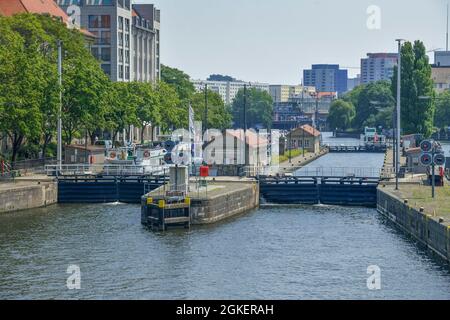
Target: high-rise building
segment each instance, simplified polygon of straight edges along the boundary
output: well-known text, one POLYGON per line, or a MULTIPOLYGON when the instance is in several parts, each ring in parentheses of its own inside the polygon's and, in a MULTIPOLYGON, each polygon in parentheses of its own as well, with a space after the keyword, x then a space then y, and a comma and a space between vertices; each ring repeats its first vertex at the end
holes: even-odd
POLYGON ((112 81, 135 81, 154 82, 160 78, 160 11, 151 4, 133 4, 131 0, 55 0, 67 13, 79 12, 78 20, 81 26, 87 29, 97 37, 95 43, 91 47, 92 54, 100 60, 102 68, 112 81), (79 7, 78 11, 73 8, 79 7))
POLYGON ((450 65, 450 51, 435 51, 434 54, 434 65, 438 67, 449 67, 450 65))
POLYGON ((361 84, 361 76, 359 74, 354 78, 349 78, 347 81, 347 90, 349 91, 353 90, 353 89, 361 84))
POLYGON ((391 80, 393 74, 394 66, 396 66, 398 61, 398 53, 368 53, 366 58, 361 59, 361 83, 364 84, 384 80, 391 80))
POLYGON ((249 88, 255 88, 263 91, 270 92, 269 88, 269 84, 252 82, 234 81, 219 81, 197 80, 191 80, 197 92, 203 92, 206 84, 208 86, 208 90, 218 93, 222 98, 225 104, 232 104, 239 90, 244 88, 244 84, 249 88))
POLYGON ((348 71, 341 69, 338 64, 315 64, 317 65, 312 65, 312 69, 304 70, 303 73, 303 81, 305 86, 311 86, 315 87, 318 92, 337 92, 340 94, 347 92, 347 85, 348 71))

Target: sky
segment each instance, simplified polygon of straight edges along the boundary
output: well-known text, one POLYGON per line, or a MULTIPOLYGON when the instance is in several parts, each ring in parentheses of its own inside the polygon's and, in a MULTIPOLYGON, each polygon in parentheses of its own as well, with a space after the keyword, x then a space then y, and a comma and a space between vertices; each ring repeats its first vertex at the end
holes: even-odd
MULTIPOLYGON (((274 84, 301 84, 302 70, 310 68, 312 64, 328 63, 341 65, 348 68, 350 78, 359 73, 360 59, 370 52, 397 52, 397 44, 395 39, 422 40, 428 50, 445 49, 446 43, 446 12, 447 0, 184 0, 135 0, 135 3, 154 3, 161 11, 161 60, 163 64, 183 70, 194 79, 205 79, 211 74, 226 74, 241 80, 274 84), (374 12, 371 6, 377 7, 374 12)), ((430 52, 430 62, 434 61, 434 53, 430 52)))

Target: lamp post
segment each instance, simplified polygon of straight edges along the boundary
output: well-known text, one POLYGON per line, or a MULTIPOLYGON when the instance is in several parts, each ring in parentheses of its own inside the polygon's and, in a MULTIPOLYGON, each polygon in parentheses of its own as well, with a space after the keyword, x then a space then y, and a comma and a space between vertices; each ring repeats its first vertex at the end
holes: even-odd
POLYGON ((58 39, 57 43, 58 53, 58 74, 59 96, 59 104, 57 130, 57 164, 58 168, 57 173, 58 175, 62 168, 62 119, 61 121, 62 113, 62 41, 58 39))
POLYGON ((204 122, 205 132, 207 132, 208 126, 208 85, 209 84, 205 83, 204 96, 205 94, 205 107, 204 122))
POLYGON ((247 114, 246 116, 247 110, 247 84, 244 84, 244 98, 243 114, 244 134, 244 149, 245 165, 247 168, 248 164, 248 156, 247 137, 246 133, 247 131, 247 114))
POLYGON ((395 39, 398 43, 398 58, 397 81, 397 93, 396 116, 396 164, 395 168, 396 172, 396 179, 395 190, 399 190, 399 178, 400 158, 401 154, 400 153, 401 127, 401 69, 402 71, 401 64, 401 53, 402 43, 403 39, 395 39))

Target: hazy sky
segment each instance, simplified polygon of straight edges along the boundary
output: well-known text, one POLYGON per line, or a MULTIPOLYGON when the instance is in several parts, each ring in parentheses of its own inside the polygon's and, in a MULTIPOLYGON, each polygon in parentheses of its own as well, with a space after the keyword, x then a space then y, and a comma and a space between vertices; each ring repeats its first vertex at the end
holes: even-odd
MULTIPOLYGON (((164 64, 182 69, 195 79, 204 79, 212 73, 227 74, 242 80, 265 82, 275 84, 296 84, 301 82, 302 70, 316 63, 336 63, 345 67, 360 67, 360 59, 368 52, 397 52, 396 37, 410 40, 421 39, 429 50, 445 47, 446 11, 447 0, 187 0, 136 0, 135 3, 155 3, 161 10, 161 59, 164 64), (368 15, 367 10, 370 5, 377 5, 381 11, 381 29, 371 30, 367 26, 368 15)), ((351 68, 348 73, 352 76, 359 73, 358 69, 351 68)), ((435 60, 430 52, 430 61, 435 60)))

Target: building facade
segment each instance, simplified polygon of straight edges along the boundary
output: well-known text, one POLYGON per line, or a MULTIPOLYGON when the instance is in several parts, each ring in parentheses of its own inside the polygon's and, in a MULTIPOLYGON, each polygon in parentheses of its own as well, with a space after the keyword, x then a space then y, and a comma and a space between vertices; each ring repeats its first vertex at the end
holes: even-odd
POLYGON ((340 68, 338 64, 319 64, 315 65, 312 65, 312 69, 308 69, 303 71, 303 81, 305 86, 310 86, 315 87, 318 92, 337 92, 341 95, 347 91, 347 87, 348 71, 340 68))
POLYGON ((349 91, 353 90, 353 89, 361 84, 361 76, 359 74, 354 78, 349 78, 347 81, 347 90, 349 91))
POLYGON ((306 124, 292 130, 287 136, 288 145, 288 149, 304 149, 308 152, 313 153, 318 153, 320 150, 321 132, 309 125, 306 124))
POLYGON ((270 88, 269 84, 238 81, 218 81, 196 80, 191 80, 197 92, 203 92, 207 84, 208 89, 219 94, 222 98, 225 104, 232 104, 239 90, 244 88, 245 84, 249 88, 254 88, 270 93, 270 88))
POLYGON ((156 9, 154 5, 150 4, 134 5, 131 0, 56 0, 59 6, 68 13, 75 12, 76 17, 75 21, 79 21, 80 25, 88 30, 97 37, 95 43, 91 47, 92 54, 101 61, 102 68, 112 81, 121 81, 125 82, 134 81, 154 82, 160 78, 160 11, 156 9), (79 10, 74 11, 77 6, 79 10))
POLYGON ((434 54, 434 65, 438 67, 450 67, 450 51, 435 51, 434 54))
POLYGON ((299 95, 301 95, 303 89, 305 92, 310 93, 315 91, 315 87, 304 87, 301 85, 270 85, 269 88, 271 97, 272 97, 274 103, 287 102, 289 101, 289 99, 299 95))
POLYGON ((384 80, 390 80, 393 76, 394 66, 396 66, 398 62, 398 53, 368 53, 366 58, 361 59, 361 83, 364 84, 384 80))

